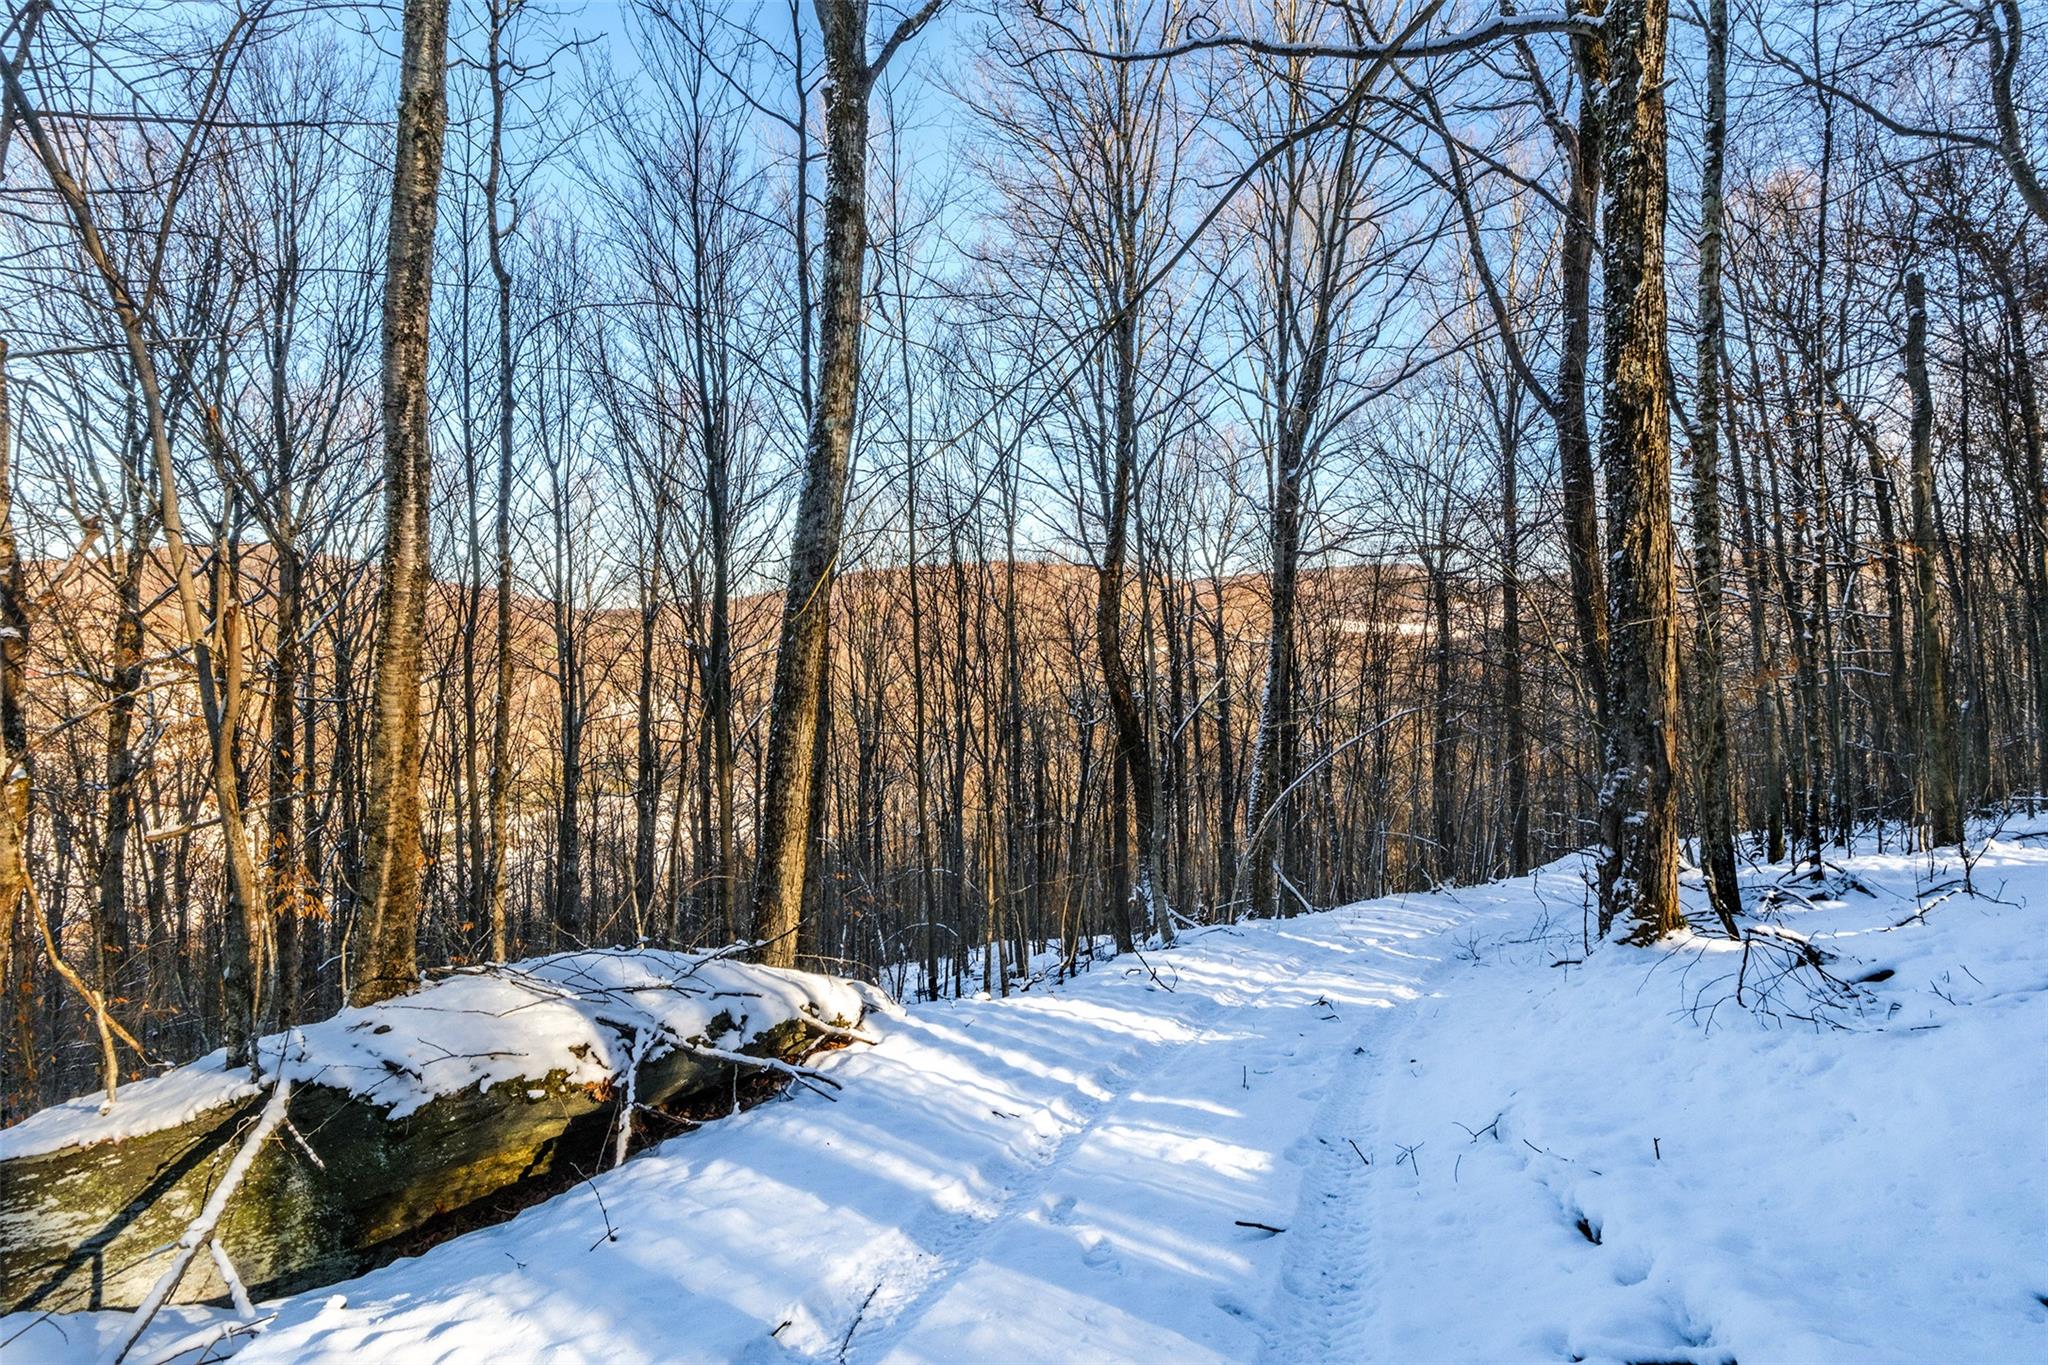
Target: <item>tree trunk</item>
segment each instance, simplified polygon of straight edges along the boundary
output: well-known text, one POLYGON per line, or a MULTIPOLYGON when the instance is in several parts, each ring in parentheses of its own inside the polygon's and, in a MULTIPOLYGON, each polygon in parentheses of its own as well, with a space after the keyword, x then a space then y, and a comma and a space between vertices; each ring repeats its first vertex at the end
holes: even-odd
POLYGON ((1295 717, 1294 622, 1299 580, 1301 443, 1291 439, 1294 426, 1290 410, 1283 418, 1275 459, 1269 525, 1270 557, 1268 632, 1265 678, 1251 763, 1251 792, 1245 815, 1249 833, 1246 855, 1251 914, 1267 919, 1275 914, 1281 844, 1277 804, 1290 776, 1282 757, 1295 751, 1290 739, 1295 717))
POLYGON ((1677 848, 1675 591, 1670 503, 1670 436, 1666 392, 1666 307, 1663 254, 1666 189, 1666 137, 1663 93, 1667 0, 1620 0, 1608 11, 1610 113, 1606 159, 1608 197, 1603 225, 1606 316, 1604 375, 1607 394, 1601 440, 1612 535, 1608 608, 1610 698, 1603 798, 1607 848, 1600 886, 1602 932, 1620 918, 1632 920, 1631 937, 1648 942, 1684 924, 1677 892, 1677 848))
POLYGON ((1913 400, 1911 423, 1911 495, 1913 574, 1910 583, 1914 636, 1916 731, 1914 782, 1916 818, 1930 847, 1958 843, 1963 835, 1958 792, 1955 722, 1948 695, 1947 646, 1940 595, 1935 576, 1936 533, 1933 502, 1932 438, 1934 406, 1927 368, 1925 287, 1923 277, 1917 270, 1906 277, 1907 315, 1906 369, 1913 400))
POLYGON ((274 547, 278 571, 276 643, 270 701, 270 749, 266 791, 268 844, 265 872, 268 883, 269 912, 274 924, 276 951, 277 1020, 284 1027, 297 1022, 299 969, 307 896, 304 869, 299 857, 296 813, 300 770, 297 699, 301 658, 299 635, 303 628, 303 575, 297 546, 289 538, 274 547))
POLYGON ((487 780, 488 861, 483 871, 483 903, 493 960, 506 961, 513 955, 507 919, 505 883, 509 836, 508 819, 513 669, 511 648, 512 614, 511 509, 515 404, 511 273, 504 249, 513 224, 499 222, 499 192, 504 171, 503 136, 507 95, 501 46, 510 14, 510 6, 492 9, 490 39, 491 128, 486 181, 487 248, 495 287, 497 340, 496 485, 495 528, 496 578, 492 729, 487 780))
POLYGON ((1724 659, 1723 578, 1720 493, 1721 364, 1726 329, 1721 278, 1724 235, 1722 187, 1726 129, 1727 0, 1710 0, 1707 30, 1707 106, 1699 246, 1699 307, 1697 420, 1693 443, 1692 495, 1695 595, 1695 690, 1698 710, 1700 850, 1712 906, 1730 937, 1739 937, 1736 920, 1741 904, 1735 857, 1735 822, 1723 675, 1724 659))
POLYGON ((1455 784, 1458 756, 1453 717, 1450 595, 1447 544, 1440 544, 1426 562, 1429 584, 1433 633, 1430 739, 1428 754, 1430 781, 1431 829, 1427 860, 1432 886, 1448 885, 1457 875, 1457 846, 1455 784))
POLYGON ((854 429, 863 321, 863 271, 867 237, 865 195, 870 69, 865 57, 865 4, 855 0, 816 0, 826 67, 824 95, 827 164, 817 387, 807 442, 805 477, 797 509, 776 661, 753 904, 753 930, 760 960, 770 965, 794 965, 806 878, 813 784, 818 780, 816 736, 823 693, 831 595, 836 572, 849 456, 854 429))
MULTIPOLYGON (((1563 329, 1557 390, 1556 432, 1565 515, 1565 535, 1574 614, 1586 684, 1591 695, 1597 734, 1606 729, 1608 637, 1596 477, 1588 412, 1587 374, 1591 347, 1591 283, 1597 246, 1595 224, 1598 214, 1608 131, 1603 95, 1609 75, 1609 39, 1604 36, 1571 40, 1582 89, 1579 123, 1568 150, 1572 163, 1571 191, 1565 207, 1561 256, 1563 329)), ((1597 11, 1597 0, 1584 0, 1584 8, 1597 11)))
POLYGON ((1130 894, 1163 942, 1172 942, 1173 928, 1158 869, 1157 778, 1145 719, 1123 651, 1123 599, 1131 512, 1135 497, 1139 438, 1136 402, 1138 375, 1138 298, 1133 292, 1122 299, 1111 339, 1114 398, 1111 486, 1106 507, 1105 548, 1098 572, 1095 632, 1101 670, 1117 736, 1117 747, 1127 781, 1137 841, 1134 885, 1130 894))
POLYGON ((661 758, 655 730, 655 702, 656 628, 659 617, 659 548, 664 527, 658 506, 654 531, 656 564, 650 569, 641 607, 639 636, 640 660, 636 718, 636 768, 634 790, 635 815, 632 899, 635 935, 645 938, 654 920, 657 834, 661 780, 661 758))
POLYGON ((22 904, 26 873, 24 857, 29 807, 30 773, 24 705, 28 640, 27 599, 12 518, 11 418, 6 376, 7 341, 0 336, 0 987, 8 983, 18 907, 22 904))
POLYGON ((1531 866, 1529 791, 1530 781, 1521 622, 1522 536, 1519 499, 1519 388, 1510 377, 1504 420, 1501 424, 1500 470, 1502 497, 1501 631, 1503 738, 1506 751, 1510 876, 1523 876, 1531 866))
POLYGON ((428 431, 427 373, 434 234, 447 112, 445 82, 448 0, 406 0, 382 330, 382 408, 386 510, 366 807, 368 837, 361 891, 370 921, 350 1002, 362 1006, 410 990, 417 981, 416 938, 421 908, 422 857, 420 683, 425 601, 430 584, 431 456, 428 431))

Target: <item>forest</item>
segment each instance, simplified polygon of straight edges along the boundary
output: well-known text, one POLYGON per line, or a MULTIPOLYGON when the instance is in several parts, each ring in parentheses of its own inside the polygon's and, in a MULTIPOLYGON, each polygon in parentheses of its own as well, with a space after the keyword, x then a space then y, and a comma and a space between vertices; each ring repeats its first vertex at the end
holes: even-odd
POLYGON ((1593 846, 1592 934, 1651 942, 1688 928, 1680 886, 1704 885, 1701 933, 1741 935, 1740 868, 1789 860, 1815 881, 1859 837, 1910 852, 1959 844, 1967 817, 2048 796, 2048 15, 2019 0, 1502 0, 974 0, 762 2, 8 0, 0 139, 0 1121, 224 1048, 242 1066, 260 1038, 476 964, 602 945, 720 949, 878 984, 903 1001, 1008 994, 1209 927, 1521 875, 1593 846))

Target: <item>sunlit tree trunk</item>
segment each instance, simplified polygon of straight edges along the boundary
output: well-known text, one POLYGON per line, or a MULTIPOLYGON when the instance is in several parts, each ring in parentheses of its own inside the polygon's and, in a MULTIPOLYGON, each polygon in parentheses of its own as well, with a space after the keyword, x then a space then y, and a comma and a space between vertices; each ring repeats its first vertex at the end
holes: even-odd
POLYGON ((1666 135, 1663 93, 1667 0, 1620 0, 1607 11, 1610 109, 1606 154, 1607 202, 1603 222, 1606 325, 1604 372, 1606 403, 1600 440, 1609 506, 1609 708, 1603 798, 1607 848, 1600 884, 1602 931, 1619 919, 1631 921, 1631 936, 1646 941, 1679 929, 1684 923, 1677 892, 1678 851, 1676 757, 1678 715, 1669 414, 1666 395, 1666 306, 1663 253, 1666 198, 1666 135))
POLYGON ((776 658, 753 903, 753 931, 763 963, 787 966, 795 961, 809 850, 813 787, 820 775, 816 740, 825 686, 830 604, 838 557, 859 379, 867 225, 865 196, 870 87, 891 56, 935 14, 944 0, 931 0, 899 25, 872 64, 865 55, 867 6, 864 0, 816 0, 825 61, 826 186, 820 288, 819 359, 776 658))
POLYGON ((447 112, 445 82, 448 0, 406 0, 382 333, 382 407, 386 506, 366 802, 367 845, 361 885, 368 923, 351 996, 352 1003, 368 1005, 408 990, 417 982, 416 938, 421 908, 422 855, 420 685, 425 605, 430 582, 429 525, 432 468, 428 429, 427 373, 434 234, 447 112))
POLYGON ((1735 860, 1735 821, 1724 686, 1723 568, 1720 500, 1721 364, 1726 329, 1721 276, 1724 235, 1723 177, 1726 128, 1727 0, 1710 0, 1707 27, 1707 101, 1699 247, 1699 328, 1697 352, 1696 424, 1692 444, 1692 518, 1695 588, 1695 691, 1698 709, 1700 849, 1712 905, 1731 938, 1739 936, 1735 919, 1742 909, 1735 860))

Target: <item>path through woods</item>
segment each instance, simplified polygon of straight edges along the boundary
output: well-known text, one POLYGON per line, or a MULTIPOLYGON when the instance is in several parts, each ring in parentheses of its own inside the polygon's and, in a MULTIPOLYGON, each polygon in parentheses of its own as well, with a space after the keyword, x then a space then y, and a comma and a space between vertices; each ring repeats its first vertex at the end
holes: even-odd
MULTIPOLYGON (((517 1218, 356 1280, 265 1306, 252 1360, 1032 1359, 1269 1360, 1468 1358, 1662 1360, 1939 1358, 1966 1341, 1980 1359, 2026 1358, 2048 1329, 2038 1269, 2048 1202, 2038 1096, 2048 1093, 2048 821, 2010 825, 1977 857, 1970 896, 1954 863, 1887 853, 1838 854, 1828 883, 1750 868, 1743 889, 1758 927, 1746 951, 1711 930, 1655 948, 1581 947, 1591 866, 1571 858, 1518 880, 1186 935, 1177 949, 1105 959, 1067 986, 920 1007, 869 1021, 882 1041, 823 1060, 845 1087, 837 1104, 804 1091, 671 1142, 517 1218), (1808 939, 1827 957, 1827 976, 1798 964, 1808 939)), ((92 1357, 121 1325, 112 1314, 0 1325, 26 1358, 92 1357)), ((220 1332, 224 1309, 170 1308, 144 1343, 150 1360, 220 1332)), ((1709 925, 1704 890, 1687 874, 1687 908, 1709 925)))

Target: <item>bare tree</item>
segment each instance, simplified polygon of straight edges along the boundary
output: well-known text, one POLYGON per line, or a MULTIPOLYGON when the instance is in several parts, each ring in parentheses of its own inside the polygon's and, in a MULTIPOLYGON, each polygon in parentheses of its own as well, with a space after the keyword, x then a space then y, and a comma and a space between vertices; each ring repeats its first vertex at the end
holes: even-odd
POLYGON ((816 0, 826 71, 824 106, 827 163, 820 284, 819 361, 803 479, 792 536, 788 584, 778 644, 754 893, 753 930, 763 962, 789 966, 795 959, 806 875, 814 784, 818 781, 817 729, 824 696, 832 582, 837 573, 844 498, 859 384, 867 225, 865 200, 869 98, 874 82, 897 52, 937 14, 945 0, 929 0, 894 27, 873 58, 869 58, 866 0, 816 0))
POLYGON ((1665 0, 1620 0, 1607 11, 1609 106, 1606 128, 1607 201, 1602 222, 1606 328, 1603 374, 1607 397, 1601 432, 1602 464, 1607 476, 1611 542, 1608 610, 1610 698, 1603 797, 1607 850, 1601 873, 1601 927, 1628 918, 1632 935, 1650 940, 1684 925, 1677 887, 1677 666, 1663 250, 1666 188, 1664 69, 1668 11, 1665 0))
POLYGON ((407 0, 387 253, 382 341, 385 516, 367 798, 368 841, 361 889, 369 918, 350 998, 356 1004, 373 1003, 410 989, 417 980, 416 939, 421 909, 420 685, 422 638, 430 574, 431 453, 428 429, 427 367, 434 238, 447 112, 445 65, 449 0, 407 0))

